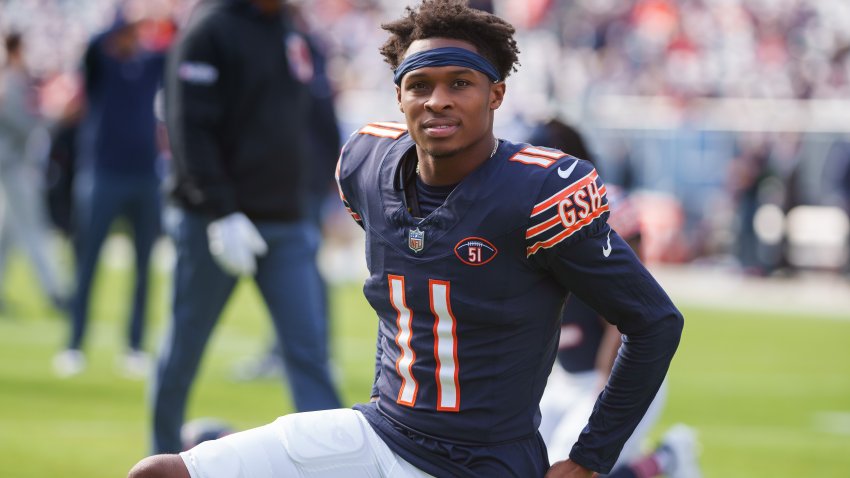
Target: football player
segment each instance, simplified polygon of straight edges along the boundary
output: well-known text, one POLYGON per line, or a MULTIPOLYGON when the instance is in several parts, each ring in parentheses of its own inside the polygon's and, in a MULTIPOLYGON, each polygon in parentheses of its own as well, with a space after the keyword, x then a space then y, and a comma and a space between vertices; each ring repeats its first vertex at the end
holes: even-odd
POLYGON ((367 280, 363 291, 379 319, 372 401, 347 409, 290 414, 270 424, 202 444, 179 455, 159 455, 140 461, 129 476, 194 478, 299 476, 304 477, 457 477, 510 476, 585 477, 608 472, 660 386, 677 347, 683 324, 682 316, 629 247, 607 224, 608 208, 605 186, 591 164, 555 150, 497 138, 493 134, 494 114, 505 98, 505 78, 516 68, 518 51, 512 26, 497 16, 469 8, 464 0, 424 0, 399 19, 382 26, 391 36, 380 50, 395 72, 396 96, 406 123, 372 123, 355 132, 343 148, 336 172, 342 200, 366 233, 367 280), (618 327, 625 339, 607 384, 569 456, 558 456, 551 467, 538 427, 540 420, 539 402, 557 351, 561 311, 567 294, 574 293, 618 327))

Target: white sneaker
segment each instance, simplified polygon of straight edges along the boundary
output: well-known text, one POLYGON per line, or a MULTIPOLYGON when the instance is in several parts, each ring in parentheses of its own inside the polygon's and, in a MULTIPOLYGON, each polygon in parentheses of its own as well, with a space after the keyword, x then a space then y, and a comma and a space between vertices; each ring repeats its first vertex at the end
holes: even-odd
POLYGON ((131 350, 123 356, 120 366, 123 372, 126 377, 135 379, 146 378, 150 370, 150 358, 147 353, 137 350, 131 350))
POLYGON ((701 472, 698 461, 698 450, 699 446, 695 430, 683 424, 676 424, 671 427, 662 438, 658 451, 667 457, 662 467, 666 478, 701 478, 701 472))
POLYGON ((80 350, 72 349, 67 349, 54 356, 52 363, 55 374, 60 377, 65 378, 71 377, 82 373, 86 367, 86 358, 80 350))

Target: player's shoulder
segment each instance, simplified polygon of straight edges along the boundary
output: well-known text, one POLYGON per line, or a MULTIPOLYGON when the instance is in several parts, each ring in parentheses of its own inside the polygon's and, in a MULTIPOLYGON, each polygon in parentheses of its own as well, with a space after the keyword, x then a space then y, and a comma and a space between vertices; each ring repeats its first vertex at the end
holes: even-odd
POLYGON ((603 215, 608 212, 608 202, 606 196, 606 188, 592 163, 555 149, 524 144, 518 146, 517 151, 508 162, 518 163, 527 167, 518 169, 525 176, 524 181, 527 185, 527 195, 534 200, 527 207, 529 226, 526 232, 529 256, 539 250, 551 248, 565 241, 601 218, 604 222, 603 215))
POLYGON ((590 177, 597 180, 598 176, 592 163, 588 161, 575 157, 557 149, 525 143, 514 143, 509 151, 508 163, 510 167, 510 174, 515 177, 520 177, 529 187, 536 188, 543 194, 560 190, 569 185, 582 181, 588 181, 590 177))
POLYGON ((353 148, 372 148, 388 147, 408 134, 407 127, 404 123, 388 122, 371 122, 355 130, 348 139, 346 143, 350 150, 353 148))
POLYGON ((391 122, 371 122, 354 131, 343 146, 339 163, 339 172, 342 177, 346 176, 359 167, 370 158, 380 158, 399 141, 408 136, 406 124, 391 122))
POLYGON ((362 137, 371 138, 375 141, 379 141, 384 142, 397 140, 407 133, 407 125, 403 123, 384 121, 379 122, 372 122, 365 125, 357 130, 356 134, 362 137))
POLYGON ((519 171, 525 171, 529 173, 549 170, 555 165, 569 155, 564 152, 557 149, 533 145, 526 143, 512 143, 509 152, 508 162, 516 163, 515 169, 519 171))

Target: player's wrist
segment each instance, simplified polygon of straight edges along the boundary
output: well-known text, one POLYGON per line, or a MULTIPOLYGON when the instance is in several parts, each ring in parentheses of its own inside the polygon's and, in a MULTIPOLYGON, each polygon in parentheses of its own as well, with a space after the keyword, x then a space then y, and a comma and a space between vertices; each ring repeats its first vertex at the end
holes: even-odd
POLYGON ((552 465, 546 475, 546 478, 557 478, 561 477, 570 478, 593 478, 598 476, 594 471, 569 459, 557 462, 552 465))

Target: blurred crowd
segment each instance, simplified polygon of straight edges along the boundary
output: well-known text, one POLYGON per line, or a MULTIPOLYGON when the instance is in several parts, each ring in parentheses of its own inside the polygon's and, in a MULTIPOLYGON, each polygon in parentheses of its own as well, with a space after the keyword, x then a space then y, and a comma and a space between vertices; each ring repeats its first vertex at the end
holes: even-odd
POLYGON ((568 72, 569 85, 563 95, 574 98, 594 89, 613 94, 662 95, 684 99, 695 97, 837 98, 846 98, 850 90, 850 65, 847 60, 850 43, 847 27, 850 22, 850 5, 842 2, 823 2, 808 0, 649 0, 625 2, 584 0, 573 2, 551 2, 557 14, 530 20, 536 27, 553 31, 561 47, 554 62, 559 72, 568 72))
MULTIPOLYGON (((823 124, 812 134, 805 118, 789 127, 776 128, 781 121, 772 112, 736 114, 735 102, 718 124, 707 125, 705 104, 724 105, 723 100, 789 100, 817 106, 841 110, 850 96, 850 3, 804 0, 484 0, 471 3, 500 14, 517 26, 522 66, 507 82, 513 92, 495 131, 507 137, 527 137, 537 123, 557 116, 583 132, 607 181, 643 192, 648 205, 644 210, 645 227, 664 231, 655 248, 663 252, 646 254, 647 261, 684 261, 719 255, 727 256, 744 270, 764 274, 796 263, 788 254, 788 215, 795 206, 821 206, 843 211, 845 221, 850 205, 850 161, 845 114, 823 124), (667 113, 676 121, 649 126, 667 113)), ((62 125, 78 116, 80 75, 83 54, 91 36, 113 24, 118 7, 127 21, 138 22, 140 42, 152 50, 165 50, 199 0, 4 0, 0 6, 0 33, 19 32, 25 40, 27 65, 39 90, 39 110, 51 123, 51 138, 61 138, 62 125)), ((368 120, 399 120, 394 97, 386 92, 392 73, 376 52, 386 35, 377 25, 398 15, 404 2, 389 0, 316 0, 291 2, 300 7, 299 27, 327 54, 327 78, 333 89, 341 139, 368 120)), ((842 269, 847 260, 846 226, 839 226, 834 235, 839 243, 826 261, 797 257, 796 264, 842 269)), ((62 200, 50 203, 55 222, 67 230, 67 213, 58 213, 62 200)), ((50 164, 54 170, 70 166, 50 164)))
MULTIPOLYGON (((850 6, 844 2, 822 2, 814 0, 582 0, 563 2, 548 0, 495 0, 478 2, 481 7, 497 11, 519 27, 523 66, 518 74, 539 95, 545 95, 546 101, 573 102, 590 94, 659 95, 683 99, 699 97, 820 98, 847 98, 850 93, 850 32, 850 6)), ((0 14, 0 28, 20 30, 29 37, 30 68, 42 78, 74 70, 89 35, 112 22, 116 5, 125 3, 127 15, 147 20, 147 29, 156 29, 170 21, 181 25, 197 0, 4 0, 0 14)), ((395 15, 403 3, 386 0, 299 0, 312 33, 322 38, 330 56, 329 75, 340 92, 377 92, 390 75, 379 56, 374 53, 385 37, 377 25, 395 15)), ((525 92, 533 90, 525 84, 518 87, 525 92)))

